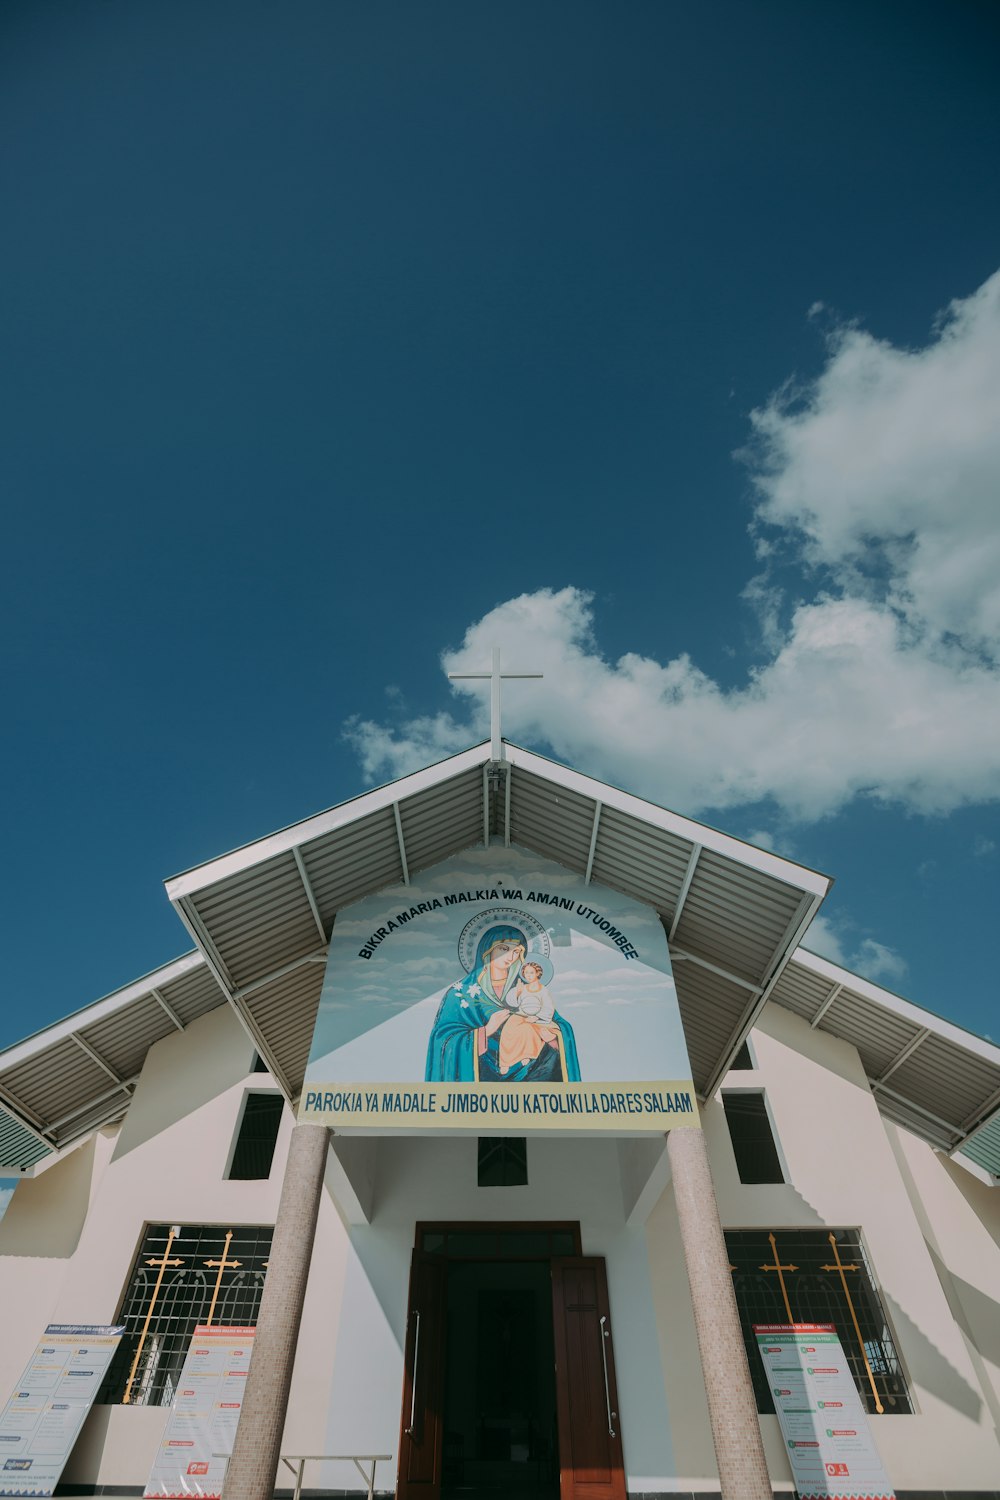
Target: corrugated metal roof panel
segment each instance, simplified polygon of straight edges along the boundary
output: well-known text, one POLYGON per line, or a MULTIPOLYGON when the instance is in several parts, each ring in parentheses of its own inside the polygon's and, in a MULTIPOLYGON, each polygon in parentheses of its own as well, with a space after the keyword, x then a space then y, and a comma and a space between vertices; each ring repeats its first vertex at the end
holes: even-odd
POLYGON ((398 805, 410 876, 430 867, 471 844, 483 841, 483 795, 481 774, 471 773, 451 783, 425 791, 398 805))
POLYGON ((811 973, 796 962, 794 957, 786 967, 772 992, 772 999, 777 1003, 793 1011, 811 1022, 829 997, 835 987, 826 979, 811 973))
POLYGON ((42 1053, 0 1073, 0 1085, 11 1097, 13 1102, 25 1105, 30 1114, 47 1124, 54 1118, 61 1117, 97 1094, 105 1092, 113 1080, 70 1038, 66 1037, 42 1053))
POLYGON ((107 1017, 92 1026, 82 1028, 79 1034, 122 1078, 128 1078, 140 1072, 147 1052, 153 1044, 176 1029, 166 1013, 153 997, 149 996, 134 1003, 115 1015, 107 1017))
POLYGON ((314 950, 321 940, 294 857, 285 853, 266 865, 258 866, 190 898, 195 910, 238 989, 260 976, 261 968, 272 969, 314 950))
POLYGON ((552 858, 572 869, 585 870, 590 848, 596 802, 569 789, 557 789, 544 779, 522 769, 511 768, 510 841, 546 857, 552 858))
POLYGON ((51 1148, 44 1144, 4 1109, 0 1106, 0 1171, 23 1169, 34 1165, 50 1153, 51 1148))
POLYGON ((324 978, 324 966, 318 962, 302 965, 273 983, 253 992, 244 1002, 254 1022, 266 1037, 294 1097, 301 1089, 324 978))
POLYGON ((59 1144, 71 1143, 95 1124, 120 1116, 128 1101, 111 1075, 126 1079, 140 1070, 149 1046, 174 1030, 174 1023, 153 996, 157 990, 183 1025, 226 1001, 200 954, 187 954, 0 1054, 0 1082, 9 1094, 10 1108, 20 1110, 31 1123, 49 1130, 55 1120, 63 1121, 55 1135, 59 1144), (90 1046, 106 1066, 102 1067, 83 1049, 90 1046))
POLYGON ((339 907, 402 878, 402 868, 394 819, 391 809, 382 809, 361 819, 358 824, 337 830, 302 846, 301 852, 308 879, 328 933, 339 907))
POLYGON ((79 1141, 93 1130, 112 1123, 122 1117, 130 1106, 131 1098, 124 1093, 119 1093, 104 1099, 98 1098, 82 1109, 75 1111, 71 1119, 67 1119, 57 1132, 57 1139, 60 1147, 67 1146, 79 1141))
POLYGON ((997 1114, 967 1142, 961 1153, 996 1177, 1000 1177, 1000 1114, 997 1114))
POLYGON ((785 935, 801 903, 801 893, 750 870, 732 865, 710 850, 702 850, 675 935, 678 946, 697 952, 735 973, 761 983, 773 967, 776 946, 785 935))
POLYGON ((616 809, 605 807, 602 811, 594 857, 593 878, 598 882, 634 895, 667 916, 672 917, 693 847, 664 830, 642 825, 639 820, 616 809))
POLYGON ((191 970, 181 976, 153 988, 158 988, 164 999, 185 1026, 205 1013, 226 1003, 226 999, 207 964, 201 959, 198 967, 191 970))
POLYGON ((889 1081, 895 1091, 917 1098, 936 1114, 959 1127, 976 1109, 983 1099, 995 1093, 1000 1086, 1000 1068, 959 1049, 948 1040, 930 1035, 922 1042, 907 1060, 893 1072, 889 1081))
POLYGON ((863 1064, 870 1078, 879 1078, 919 1030, 910 1022, 886 1010, 879 1011, 862 997, 845 988, 841 991, 817 1027, 851 1043, 857 1048, 863 1064))
POLYGON ((723 1050, 751 998, 748 991, 688 959, 674 964, 674 974, 682 1023, 688 1047, 693 1080, 698 1091, 703 1092, 723 1050))
POLYGON ((953 1148, 957 1142, 955 1133, 930 1118, 909 1102, 892 1098, 880 1093, 876 1099, 881 1114, 941 1150, 947 1152, 953 1148))

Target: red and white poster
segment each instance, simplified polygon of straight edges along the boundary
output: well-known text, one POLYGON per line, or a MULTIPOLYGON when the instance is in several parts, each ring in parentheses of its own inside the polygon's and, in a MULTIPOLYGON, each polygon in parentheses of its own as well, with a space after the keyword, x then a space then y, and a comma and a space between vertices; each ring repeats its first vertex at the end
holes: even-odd
POLYGON ((836 1330, 833 1324, 753 1325, 759 1352, 763 1361, 800 1500, 895 1500, 895 1494, 876 1449, 867 1413, 860 1398, 836 1330))
POLYGON ((220 1500, 228 1455, 232 1452, 253 1345, 254 1328, 219 1326, 196 1326, 164 1433, 143 1495, 171 1500, 194 1496, 209 1500, 220 1500))

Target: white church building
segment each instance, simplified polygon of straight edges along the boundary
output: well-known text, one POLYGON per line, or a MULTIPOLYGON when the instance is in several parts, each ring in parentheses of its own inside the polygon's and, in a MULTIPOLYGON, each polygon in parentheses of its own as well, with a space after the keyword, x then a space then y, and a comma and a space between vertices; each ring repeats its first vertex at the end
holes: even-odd
POLYGON ((808 951, 809 930, 830 878, 511 745, 486 743, 167 880, 190 952, 0 1053, 0 1176, 17 1182, 0 1222, 0 1495, 31 1494, 36 1434, 57 1429, 56 1403, 41 1401, 35 1439, 16 1401, 50 1329, 121 1329, 62 1469, 58 1494, 266 1496, 298 1484, 310 1495, 385 1493, 407 1500, 625 1500, 625 1496, 877 1495, 1000 1498, 1000 1048, 808 951), (205 1452, 176 1436, 203 1330, 255 1330, 236 1438, 222 1421, 205 1452), (789 1395, 820 1379, 819 1419, 789 1395), (178 1481, 151 1481, 169 1458, 178 1481))

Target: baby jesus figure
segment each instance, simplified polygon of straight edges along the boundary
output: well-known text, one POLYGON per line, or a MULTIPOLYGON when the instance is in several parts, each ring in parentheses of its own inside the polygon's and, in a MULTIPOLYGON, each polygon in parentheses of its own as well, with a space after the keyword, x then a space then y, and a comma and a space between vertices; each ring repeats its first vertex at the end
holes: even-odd
POLYGON ((552 1024, 555 1007, 547 988, 542 982, 543 970, 540 964, 528 958, 522 963, 518 980, 509 993, 506 1002, 513 1010, 500 1029, 499 1046, 500 1073, 507 1073, 511 1067, 521 1062, 534 1060, 548 1043, 558 1047, 558 1028, 552 1024))

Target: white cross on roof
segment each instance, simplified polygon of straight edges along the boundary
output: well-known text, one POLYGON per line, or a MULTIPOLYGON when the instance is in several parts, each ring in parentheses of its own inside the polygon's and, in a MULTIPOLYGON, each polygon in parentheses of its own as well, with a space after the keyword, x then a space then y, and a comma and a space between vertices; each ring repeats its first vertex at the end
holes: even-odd
POLYGON ((490 672, 464 673, 449 673, 449 678, 453 680, 464 679, 489 680, 491 685, 491 759, 499 762, 502 758, 501 743, 501 681, 507 679, 542 679, 543 673, 522 673, 502 672, 500 666, 500 651, 496 646, 492 650, 492 667, 490 672))

